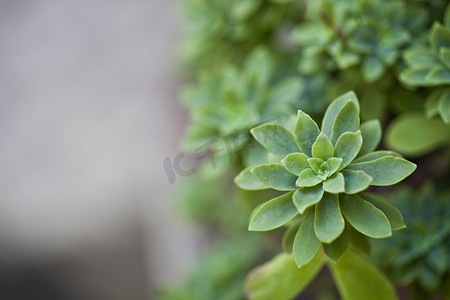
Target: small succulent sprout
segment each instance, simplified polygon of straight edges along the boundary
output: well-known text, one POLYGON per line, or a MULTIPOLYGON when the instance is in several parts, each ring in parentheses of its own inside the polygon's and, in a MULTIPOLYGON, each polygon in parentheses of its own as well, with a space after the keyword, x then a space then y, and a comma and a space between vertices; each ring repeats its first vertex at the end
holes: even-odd
POLYGON ((417 166, 406 160, 396 153, 389 151, 375 151, 381 138, 381 127, 378 121, 369 121, 360 126, 358 101, 354 92, 349 92, 335 99, 328 108, 323 119, 321 129, 311 117, 302 111, 298 111, 297 121, 293 132, 283 126, 272 124, 265 124, 252 129, 251 133, 260 144, 279 158, 279 163, 257 165, 243 170, 234 180, 241 188, 249 190, 272 189, 289 192, 260 205, 255 209, 250 219, 249 231, 265 231, 277 228, 287 224, 289 228, 285 242, 285 248, 292 250, 297 266, 301 267, 313 259, 322 243, 329 258, 336 262, 344 253, 350 241, 358 248, 358 241, 366 237, 383 238, 390 236, 392 231, 404 227, 403 220, 400 212, 387 202, 371 203, 362 192, 372 185, 384 186, 395 184, 411 174, 417 166), (301 217, 301 223, 294 220, 301 217))

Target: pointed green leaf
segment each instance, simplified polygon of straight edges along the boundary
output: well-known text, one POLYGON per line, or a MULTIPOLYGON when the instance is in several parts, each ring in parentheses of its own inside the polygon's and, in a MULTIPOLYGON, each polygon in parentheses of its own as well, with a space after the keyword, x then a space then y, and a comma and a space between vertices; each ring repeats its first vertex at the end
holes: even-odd
POLYGON ((405 114, 396 118, 389 126, 387 131, 386 142, 389 147, 406 155, 413 156, 419 156, 432 151, 440 147, 450 143, 450 125, 444 123, 440 120, 432 119, 428 119, 421 114, 410 113, 412 114, 405 114))
POLYGON ((344 169, 347 165, 351 163, 354 158, 356 157, 360 150, 363 143, 362 134, 361 136, 361 131, 358 130, 357 132, 347 132, 341 135, 336 144, 334 149, 335 157, 342 158, 343 160, 338 170, 344 169))
POLYGON ((426 76, 425 78, 427 85, 435 85, 450 84, 450 70, 441 65, 437 65, 432 69, 430 71, 426 76))
POLYGON ((253 167, 254 166, 250 166, 241 171, 235 178, 234 180, 237 186, 238 186, 242 189, 247 190, 261 190, 270 188, 270 187, 264 184, 253 175, 250 171, 253 167))
POLYGON ((345 182, 343 174, 340 172, 333 175, 323 182, 323 189, 328 192, 331 193, 337 194, 338 193, 343 193, 345 190, 345 182))
POLYGON ((441 48, 439 52, 439 56, 441 60, 441 62, 445 65, 447 69, 450 69, 450 49, 448 48, 441 48))
POLYGON ((354 92, 350 91, 336 98, 332 102, 328 107, 324 115, 321 128, 323 133, 329 137, 331 137, 333 129, 334 124, 338 114, 345 104, 350 100, 355 103, 359 114, 359 103, 357 98, 354 92))
POLYGON ((348 248, 349 242, 348 232, 345 230, 344 231, 336 240, 329 244, 323 244, 323 249, 326 254, 333 262, 337 262, 344 254, 348 248))
POLYGON ((346 132, 354 132, 358 131, 359 127, 359 109, 353 101, 349 100, 342 108, 337 115, 336 119, 333 126, 331 137, 331 141, 334 146, 337 141, 342 134, 346 132))
POLYGON ((328 138, 324 133, 320 133, 313 145, 312 148, 312 156, 316 158, 319 158, 325 161, 329 158, 333 156, 334 151, 333 146, 328 138))
POLYGON ((293 253, 296 264, 300 268, 310 262, 316 255, 320 247, 320 242, 317 238, 314 232, 314 209, 309 209, 306 213, 305 218, 302 223, 295 237, 293 245, 293 253))
POLYGON ((325 161, 319 158, 308 158, 307 160, 312 170, 317 174, 319 171, 320 167, 324 162, 325 161))
POLYGON ((360 128, 363 141, 362 145, 357 157, 363 156, 375 150, 381 140, 382 131, 380 122, 377 120, 370 120, 372 121, 367 121, 361 124, 360 128))
POLYGON ((293 153, 288 155, 280 162, 285 166, 285 167, 288 171, 295 175, 299 176, 301 172, 305 169, 310 167, 309 163, 307 162, 308 158, 305 154, 301 153, 293 153))
POLYGON ((398 230, 402 229, 406 227, 403 217, 401 213, 395 206, 390 203, 385 199, 379 195, 367 193, 361 195, 361 197, 371 203, 385 214, 390 223, 392 230, 398 230))
MULTIPOLYGON (((284 251, 288 253, 292 253, 292 247, 295 236, 301 224, 302 219, 301 218, 299 222, 292 221, 288 228, 283 235, 282 242, 282 246, 284 251)), ((299 218, 295 219, 296 220, 299 218)))
POLYGON ((297 177, 286 170, 283 165, 279 164, 266 164, 257 166, 251 169, 251 173, 257 177, 261 182, 270 187, 276 190, 284 191, 295 190, 296 188, 295 184, 297 177))
POLYGON ((299 149, 295 141, 293 134, 287 129, 279 125, 275 124, 264 124, 250 130, 251 133, 257 141, 269 151, 281 157, 284 157, 290 153, 299 152, 299 149))
POLYGON ((298 112, 296 125, 295 126, 294 133, 295 139, 299 147, 303 153, 310 157, 312 156, 312 147, 317 137, 321 133, 317 125, 311 117, 305 113, 299 110, 298 112))
POLYGON ((330 171, 329 170, 331 176, 332 175, 338 171, 341 165, 343 160, 342 158, 332 157, 327 160, 327 163, 329 167, 330 171))
POLYGON ((437 64, 439 64, 439 62, 434 51, 432 49, 428 48, 413 48, 405 51, 404 52, 403 57, 407 65, 417 67, 426 67, 431 68, 437 64))
POLYGON ((379 271, 376 267, 351 251, 347 251, 339 261, 335 264, 328 264, 341 296, 346 300, 381 300, 398 300, 393 286, 383 273, 379 271))
POLYGON ((430 93, 425 101, 425 107, 424 105, 425 110, 425 114, 427 118, 431 119, 433 117, 438 114, 438 109, 440 98, 442 94, 445 89, 441 88, 437 88, 433 89, 431 93, 430 93))
POLYGON ((399 154, 395 152, 386 150, 378 150, 365 155, 354 160, 353 161, 352 163, 356 163, 372 161, 383 157, 392 156, 401 158, 403 157, 399 154))
POLYGON ((349 242, 353 248, 354 249, 360 252, 365 255, 370 255, 371 250, 371 246, 369 240, 369 238, 365 235, 354 229, 351 225, 347 223, 346 226, 346 230, 345 230, 348 234, 349 238, 349 242))
POLYGON ((369 83, 373 82, 381 78, 384 73, 385 69, 385 67, 381 61, 375 56, 367 56, 364 60, 362 64, 362 72, 364 80, 369 83))
POLYGON ((443 121, 447 124, 449 124, 450 122, 450 88, 446 88, 448 89, 445 89, 441 96, 439 100, 438 106, 438 110, 441 116, 443 121))
POLYGON ((345 185, 345 193, 348 194, 354 194, 362 191, 368 188, 371 183, 373 179, 368 175, 362 171, 355 171, 344 169, 342 173, 344 177, 345 185))
POLYGON ((317 237, 321 242, 326 243, 330 243, 334 241, 343 232, 345 225, 344 219, 342 216, 339 205, 338 195, 335 194, 325 193, 322 198, 322 199, 316 206, 314 224, 314 229, 317 237))
POLYGON ((430 42, 434 50, 435 50, 438 54, 441 47, 450 48, 450 30, 437 22, 433 22, 432 28, 430 32, 430 42))
POLYGON ((296 184, 297 187, 309 187, 314 186, 322 182, 322 180, 318 178, 316 174, 312 169, 308 168, 308 169, 303 170, 299 176, 295 184, 296 184))
POLYGON ((430 67, 426 66, 423 66, 419 67, 412 67, 408 68, 401 72, 399 77, 402 82, 408 85, 413 86, 418 86, 423 85, 427 83, 426 77, 430 71, 431 69, 430 67))
POLYGON ((245 282, 244 289, 247 298, 253 300, 283 300, 292 299, 298 294, 303 291, 316 276, 324 264, 324 260, 322 256, 316 255, 310 262, 299 269, 296 265, 292 254, 280 253, 268 262, 255 268, 248 276, 245 282))
POLYGON ((297 215, 298 215, 298 211, 292 201, 292 192, 283 195, 279 197, 273 199, 257 207, 251 217, 249 227, 249 231, 267 231, 275 229, 283 225, 297 215))
POLYGON ((293 200, 294 204, 297 208, 300 213, 303 214, 306 209, 311 206, 317 203, 321 200, 324 193, 324 189, 323 191, 321 184, 313 187, 305 187, 301 188, 294 192, 293 196, 293 200))
POLYGON ((391 227, 387 218, 383 213, 383 212, 370 203, 363 199, 357 195, 350 195, 342 194, 340 203, 342 212, 345 217, 354 228, 360 232, 370 237, 377 238, 382 238, 391 236, 391 227))
POLYGON ((350 164, 346 169, 353 170, 360 170, 364 172, 368 175, 373 178, 372 185, 384 186, 388 185, 392 185, 399 182, 408 176, 416 169, 416 165, 402 158, 391 156, 387 156, 371 161, 350 164))

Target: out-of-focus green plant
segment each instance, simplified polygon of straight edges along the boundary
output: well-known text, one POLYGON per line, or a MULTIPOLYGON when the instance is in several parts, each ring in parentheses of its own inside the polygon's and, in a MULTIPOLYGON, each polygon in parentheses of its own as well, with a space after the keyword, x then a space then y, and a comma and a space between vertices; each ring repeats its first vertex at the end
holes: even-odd
POLYGON ((406 229, 396 233, 387 241, 373 241, 373 258, 377 263, 396 283, 414 285, 413 292, 419 298, 426 298, 432 293, 441 289, 446 296, 450 297, 449 293, 445 289, 445 285, 450 285, 450 208, 449 204, 450 194, 450 189, 437 192, 432 184, 427 184, 417 193, 407 187, 402 187, 389 196, 402 211, 407 225, 406 229))
POLYGON ((191 118, 191 124, 187 131, 183 145, 186 150, 193 151, 202 151, 209 149, 214 154, 212 158, 216 164, 216 168, 205 167, 209 178, 213 173, 222 174, 233 159, 234 154, 248 143, 249 137, 248 131, 251 127, 266 121, 277 120, 281 122, 289 116, 294 109, 295 102, 299 97, 304 85, 298 76, 293 76, 274 81, 274 67, 271 53, 265 48, 256 48, 246 60, 243 68, 239 69, 231 65, 226 66, 218 72, 207 72, 201 76, 199 84, 186 87, 182 95, 184 102, 189 109, 191 118))
POLYGON ((240 62, 256 45, 265 44, 274 51, 286 54, 286 47, 282 41, 284 25, 289 26, 289 23, 299 20, 301 16, 301 1, 293 0, 232 0, 228 1, 216 0, 188 0, 183 4, 185 35, 182 45, 182 54, 184 61, 195 68, 201 67, 208 68, 221 66, 225 62, 240 62))

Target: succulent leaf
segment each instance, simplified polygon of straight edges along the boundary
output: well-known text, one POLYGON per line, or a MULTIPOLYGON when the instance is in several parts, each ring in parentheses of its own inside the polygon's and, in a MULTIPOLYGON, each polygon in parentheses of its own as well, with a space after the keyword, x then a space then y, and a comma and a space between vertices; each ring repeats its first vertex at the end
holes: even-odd
POLYGON ((320 133, 320 131, 317 125, 311 117, 305 113, 299 110, 298 112, 297 121, 295 126, 294 133, 295 139, 299 147, 303 153, 310 157, 312 156, 312 147, 317 138, 320 133))
POLYGON ((311 206, 319 202, 322 198, 324 194, 324 191, 321 185, 315 185, 317 186, 309 187, 304 187, 299 189, 294 192, 293 197, 293 201, 295 205, 300 213, 301 214, 303 214, 306 209, 311 206))
POLYGON ((320 242, 317 238, 314 231, 314 209, 309 208, 306 213, 305 217, 295 237, 293 245, 293 254, 295 262, 300 269, 302 267, 311 261, 316 255, 320 247, 320 242))
POLYGON ((285 191, 295 190, 296 186, 295 184, 297 177, 286 170, 282 164, 266 164, 257 166, 251 169, 251 173, 257 177, 261 182, 270 187, 276 190, 285 191))
POLYGON ((273 199, 267 202, 256 208, 255 212, 252 215, 249 226, 249 231, 266 231, 275 229, 283 225, 293 218, 298 214, 297 208, 295 206, 292 201, 292 191, 279 197, 273 199))
POLYGON ((299 149, 291 132, 284 127, 276 124, 265 124, 254 128, 250 131, 254 138, 264 147, 269 151, 281 157, 284 157, 289 154, 294 152, 298 152, 299 149))
POLYGON ((326 193, 323 196, 321 201, 317 204, 315 212, 314 225, 314 230, 318 239, 324 243, 330 243, 337 239, 341 234, 344 230, 345 224, 344 219, 342 216, 339 205, 338 195, 334 194, 326 193))
POLYGON ((308 158, 305 154, 301 153, 292 153, 288 155, 280 162, 285 166, 285 167, 288 171, 295 175, 299 176, 301 172, 305 169, 310 167, 310 165, 308 162, 308 158))

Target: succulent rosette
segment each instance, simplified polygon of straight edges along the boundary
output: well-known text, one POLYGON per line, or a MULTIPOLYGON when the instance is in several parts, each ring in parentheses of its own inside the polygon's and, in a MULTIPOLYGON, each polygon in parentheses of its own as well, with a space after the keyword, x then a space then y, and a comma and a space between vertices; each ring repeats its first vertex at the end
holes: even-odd
POLYGON ((406 160, 396 153, 389 151, 375 151, 381 138, 381 126, 377 120, 367 121, 360 126, 359 111, 359 103, 354 92, 349 92, 335 99, 328 108, 322 121, 321 130, 311 117, 300 110, 293 131, 278 124, 265 124, 252 129, 251 134, 263 147, 280 159, 279 163, 265 164, 247 167, 234 179, 237 185, 246 190, 274 189, 288 192, 266 202, 256 208, 250 217, 249 231, 266 231, 278 228, 286 224, 288 228, 283 241, 286 251, 292 250, 297 267, 303 266, 313 259, 323 243, 325 252, 333 261, 337 261, 347 249, 349 241, 357 247, 362 244, 365 237, 382 238, 389 237, 393 231, 404 227, 403 219, 400 212, 392 205, 378 197, 360 193, 371 185, 380 186, 392 185, 402 180, 415 170, 416 165, 406 160))

